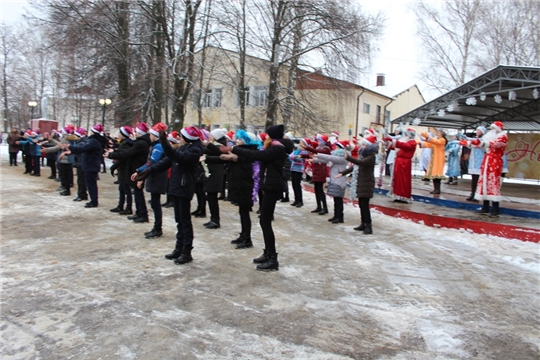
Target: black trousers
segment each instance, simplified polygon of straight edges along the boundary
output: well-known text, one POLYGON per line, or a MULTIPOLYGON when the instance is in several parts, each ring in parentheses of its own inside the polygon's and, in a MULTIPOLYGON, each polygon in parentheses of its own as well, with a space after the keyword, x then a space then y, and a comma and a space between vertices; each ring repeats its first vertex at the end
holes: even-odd
POLYGON ((372 221, 369 206, 370 198, 359 198, 359 203, 361 219, 361 223, 366 224, 371 224, 372 221))
POLYGON ((98 188, 97 184, 98 178, 98 172, 92 172, 86 171, 84 172, 85 176, 85 180, 87 188, 90 198, 90 202, 94 205, 98 205, 98 188))
POLYGON ((23 155, 24 155, 25 169, 27 173, 31 173, 33 169, 32 162, 32 155, 31 157, 28 153, 24 152, 23 155))
POLYGON ((11 152, 10 151, 9 156, 10 165, 17 165, 17 157, 18 153, 16 152, 11 152))
POLYGON ((250 214, 251 206, 239 204, 239 211, 241 227, 241 232, 240 234, 242 238, 247 239, 251 239, 251 230, 252 222, 251 224, 250 214))
POLYGON ((161 198, 161 194, 159 193, 151 193, 151 195, 150 204, 154 214, 154 229, 161 230, 162 228, 162 211, 161 198))
POLYGON ((215 223, 219 225, 220 223, 220 217, 219 204, 218 199, 217 192, 207 192, 206 197, 208 204, 210 212, 210 220, 215 223))
POLYGON ((478 182, 479 178, 479 175, 470 175, 472 176, 471 185, 471 197, 474 197, 474 195, 476 192, 478 182))
POLYGON ((334 197, 334 217, 338 219, 339 220, 343 221, 344 217, 343 210, 344 210, 344 206, 343 197, 334 197))
POLYGON ((262 199, 261 208, 260 224, 263 234, 264 241, 267 254, 272 255, 276 253, 275 241, 275 237, 272 226, 272 221, 274 214, 276 203, 282 196, 282 192, 264 192, 264 195, 262 199))
POLYGON ((204 184, 205 183, 201 182, 200 183, 196 183, 196 187, 195 191, 197 199, 198 206, 197 207, 197 211, 200 213, 205 214, 206 212, 206 194, 204 190, 204 184))
POLYGON ((77 194, 80 199, 87 199, 88 197, 87 192, 86 181, 85 177, 84 172, 81 167, 77 167, 76 169, 77 179, 77 188, 78 186, 77 194))
POLYGON ((191 199, 179 197, 172 195, 170 195, 174 205, 174 210, 175 220, 177 224, 176 245, 176 249, 180 249, 184 246, 192 246, 194 236, 193 229, 190 212, 191 199))
POLYGON ((294 195, 294 201, 297 203, 303 203, 302 189, 301 185, 302 173, 300 172, 291 171, 291 181, 293 189, 294 195))
POLYGON ((314 182, 314 186, 317 205, 317 209, 323 209, 327 210, 327 206, 326 197, 323 187, 324 187, 324 183, 322 182, 314 182))
POLYGON ((51 170, 51 177, 56 178, 57 176, 56 160, 54 159, 47 159, 47 165, 51 170))
POLYGON ((123 209, 126 204, 125 209, 132 209, 133 197, 132 193, 131 188, 128 183, 124 180, 118 180, 119 201, 118 206, 123 209))
POLYGON ((73 183, 73 165, 71 164, 59 163, 59 168, 61 183, 62 187, 63 187, 68 190, 70 189, 73 183))
POLYGON ((136 186, 133 189, 134 200, 135 202, 136 210, 135 214, 140 217, 145 218, 149 217, 148 216, 148 212, 145 200, 144 191, 136 186))
POLYGON ((40 173, 41 165, 40 167, 41 156, 32 156, 33 166, 33 171, 35 175, 40 175, 40 173))

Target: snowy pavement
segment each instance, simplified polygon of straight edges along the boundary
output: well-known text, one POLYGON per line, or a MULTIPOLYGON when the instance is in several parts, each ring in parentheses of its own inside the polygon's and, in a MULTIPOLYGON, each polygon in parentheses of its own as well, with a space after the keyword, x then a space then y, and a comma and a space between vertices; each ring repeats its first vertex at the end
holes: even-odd
POLYGON ((194 262, 180 267, 162 257, 174 247, 175 226, 172 209, 164 209, 164 237, 147 241, 142 234, 151 229, 151 224, 134 224, 108 210, 116 206, 116 189, 110 174, 100 174, 100 208, 90 209, 56 193, 57 182, 46 179, 50 172, 46 167, 40 179, 23 174, 23 167, 9 167, 2 146, 1 175, 1 258, 2 267, 0 355, 2 359, 314 359, 538 359, 540 340, 539 302, 540 278, 540 248, 538 244, 443 229, 435 229, 373 212, 374 235, 366 236, 352 229, 359 223, 359 209, 345 205, 345 224, 330 224, 327 217, 309 213, 315 207, 313 195, 305 192, 305 207, 298 209, 279 202, 274 221, 281 270, 273 273, 257 272, 251 260, 262 252, 263 243, 256 213, 252 213, 254 249, 235 250, 230 242, 239 232, 237 208, 220 200, 222 228, 214 231, 202 228, 207 219, 195 219, 194 262))

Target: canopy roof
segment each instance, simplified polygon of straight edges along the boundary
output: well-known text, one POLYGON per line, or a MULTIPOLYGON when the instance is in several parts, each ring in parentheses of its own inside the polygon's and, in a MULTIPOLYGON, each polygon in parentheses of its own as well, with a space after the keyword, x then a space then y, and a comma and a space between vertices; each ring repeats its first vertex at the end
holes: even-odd
POLYGON ((503 122, 507 131, 540 131, 540 67, 518 67, 501 65, 435 99, 391 121, 393 123, 406 123, 417 124, 421 126, 461 129, 474 129, 481 125, 488 127, 493 121, 498 120, 503 122))

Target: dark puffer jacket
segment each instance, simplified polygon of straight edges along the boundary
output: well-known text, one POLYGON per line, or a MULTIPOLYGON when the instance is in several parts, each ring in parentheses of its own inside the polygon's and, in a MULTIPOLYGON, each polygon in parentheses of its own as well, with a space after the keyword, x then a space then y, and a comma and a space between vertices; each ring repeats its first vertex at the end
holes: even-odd
MULTIPOLYGON (((327 174, 328 170, 327 169, 327 165, 324 163, 315 163, 315 161, 312 165, 312 181, 315 182, 326 183, 327 174)), ((329 147, 323 145, 316 148, 316 149, 307 145, 305 148, 308 152, 315 153, 327 154, 328 155, 332 153, 329 147)), ((309 158, 309 155, 302 155, 303 158, 309 158)))
POLYGON ((269 147, 261 151, 257 150, 250 150, 237 146, 232 149, 232 152, 247 161, 261 161, 260 189, 269 192, 283 193, 285 189, 286 184, 284 179, 283 170, 285 159, 294 149, 294 145, 292 141, 288 139, 280 139, 269 147))
POLYGON ((118 150, 108 154, 109 159, 121 160, 125 160, 128 162, 126 166, 126 170, 128 171, 129 175, 127 180, 129 185, 133 187, 137 186, 135 182, 131 181, 130 176, 135 173, 137 169, 146 163, 150 148, 151 141, 148 133, 137 138, 134 142, 132 147, 128 149, 124 150, 118 150))
POLYGON ((70 147, 71 152, 74 154, 82 154, 81 164, 82 166, 82 170, 86 172, 99 172, 103 158, 104 149, 108 146, 108 142, 106 138, 98 134, 95 134, 90 136, 86 142, 75 145, 70 147))
MULTIPOLYGON (((254 184, 253 173, 253 162, 243 157, 239 157, 237 162, 232 161, 228 162, 228 171, 227 175, 228 181, 228 197, 230 201, 247 206, 253 206, 253 201, 252 196, 254 184)), ((239 148, 250 150, 257 150, 257 145, 238 145, 239 148)))
POLYGON ((209 143, 204 150, 206 157, 206 162, 210 175, 204 180, 204 192, 218 192, 222 191, 224 174, 225 173, 223 165, 224 161, 219 158, 221 154, 219 147, 213 144, 209 143))
POLYGON ((155 172, 160 172, 172 167, 171 176, 168 191, 170 195, 188 199, 192 199, 196 185, 196 178, 195 176, 201 155, 203 154, 203 146, 201 141, 197 140, 182 146, 177 149, 172 148, 168 141, 160 141, 166 157, 157 163, 151 166, 147 169, 151 174, 155 172))
MULTIPOLYGON (((110 168, 111 172, 117 171, 117 175, 119 180, 126 181, 126 182, 130 181, 131 173, 129 173, 129 159, 117 159, 110 168)), ((121 151, 125 151, 129 149, 133 146, 134 142, 131 138, 123 138, 115 150, 121 151)))
MULTIPOLYGON (((378 151, 378 145, 372 145, 365 148, 362 152, 360 158, 356 159, 348 155, 346 160, 358 166, 357 193, 357 198, 372 198, 374 193, 375 181, 374 170, 376 159, 376 154, 378 151)), ((344 175, 353 172, 353 167, 348 168, 340 173, 344 175)))

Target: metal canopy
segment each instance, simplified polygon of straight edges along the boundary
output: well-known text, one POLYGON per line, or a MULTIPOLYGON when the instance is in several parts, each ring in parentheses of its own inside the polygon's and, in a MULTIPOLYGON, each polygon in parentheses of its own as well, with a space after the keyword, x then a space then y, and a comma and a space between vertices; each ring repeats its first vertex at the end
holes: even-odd
POLYGON ((391 121, 393 123, 410 123, 414 124, 420 121, 420 126, 462 129, 474 129, 481 125, 488 127, 493 121, 498 120, 502 121, 507 131, 540 131, 540 67, 518 67, 501 65, 495 68, 434 100, 423 105, 391 121), (515 99, 510 99, 511 91, 515 92, 515 99))

